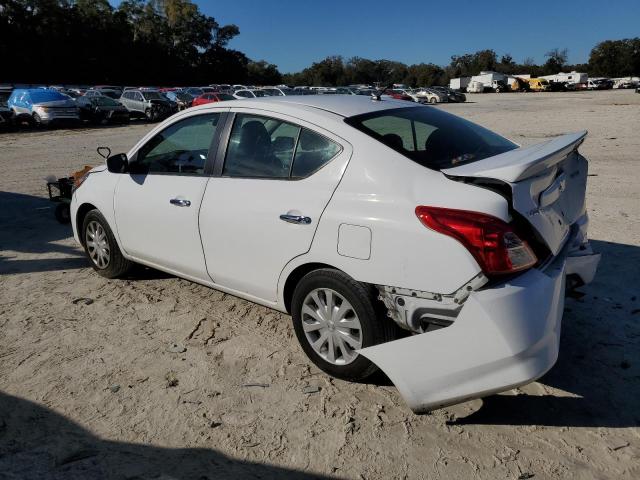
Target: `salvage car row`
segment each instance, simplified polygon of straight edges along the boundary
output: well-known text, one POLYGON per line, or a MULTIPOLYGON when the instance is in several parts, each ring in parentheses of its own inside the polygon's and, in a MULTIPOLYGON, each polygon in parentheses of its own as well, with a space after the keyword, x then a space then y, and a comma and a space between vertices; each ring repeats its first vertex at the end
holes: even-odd
POLYGON ((0 127, 24 125, 39 127, 65 123, 89 122, 95 124, 126 123, 137 117, 152 122, 160 121, 184 109, 209 103, 238 99, 249 99, 272 96, 311 95, 365 95, 380 94, 384 97, 422 103, 465 102, 465 95, 444 87, 410 89, 398 84, 379 90, 367 85, 356 85, 345 87, 290 87, 283 85, 272 87, 258 87, 242 85, 213 85, 201 87, 145 88, 101 85, 86 89, 78 87, 68 88, 58 86, 26 88, 0 87, 0 127))

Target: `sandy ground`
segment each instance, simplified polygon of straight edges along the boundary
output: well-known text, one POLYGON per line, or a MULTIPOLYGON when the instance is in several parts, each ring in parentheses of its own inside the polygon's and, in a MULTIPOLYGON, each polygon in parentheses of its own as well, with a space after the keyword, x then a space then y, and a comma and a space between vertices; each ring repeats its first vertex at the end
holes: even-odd
POLYGON ((563 132, 587 129, 591 132, 581 150, 592 162, 588 197, 593 244, 604 255, 598 276, 581 299, 567 299, 559 362, 540 382, 499 395, 416 416, 408 410, 394 388, 381 378, 370 384, 351 384, 330 379, 308 363, 296 342, 288 316, 159 272, 140 269, 127 280, 107 281, 94 273, 71 238, 70 227, 57 224, 44 189, 45 174, 63 175, 85 164, 99 163, 95 148, 103 144, 124 152, 152 126, 141 124, 112 128, 0 133, 0 479, 79 479, 83 478, 174 479, 334 477, 341 478, 640 479, 640 177, 640 95, 627 91, 540 94, 470 95, 470 103, 439 107, 471 119, 526 145, 563 132), (167 350, 172 341, 185 344, 187 351, 179 354, 167 350), (93 304, 73 303, 82 297, 92 298, 93 304))

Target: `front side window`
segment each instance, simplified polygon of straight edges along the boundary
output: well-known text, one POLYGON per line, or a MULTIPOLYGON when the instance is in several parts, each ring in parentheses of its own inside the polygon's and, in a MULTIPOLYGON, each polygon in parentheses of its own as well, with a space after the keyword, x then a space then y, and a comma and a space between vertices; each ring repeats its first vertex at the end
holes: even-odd
POLYGON ((220 115, 218 113, 193 116, 175 123, 156 135, 139 150, 132 170, 136 173, 143 173, 195 175, 203 175, 206 162, 211 144, 217 127, 220 115))
POLYGON ((437 170, 444 169, 473 162, 515 149, 517 145, 502 137, 478 125, 437 109, 417 107, 405 107, 395 109, 383 110, 347 118, 345 122, 423 166, 437 170))
POLYGON ((297 179, 307 177, 319 169, 337 155, 341 149, 339 145, 323 136, 304 128, 278 119, 246 114, 237 114, 232 128, 222 175, 237 177, 272 178, 285 179, 292 178, 297 179))

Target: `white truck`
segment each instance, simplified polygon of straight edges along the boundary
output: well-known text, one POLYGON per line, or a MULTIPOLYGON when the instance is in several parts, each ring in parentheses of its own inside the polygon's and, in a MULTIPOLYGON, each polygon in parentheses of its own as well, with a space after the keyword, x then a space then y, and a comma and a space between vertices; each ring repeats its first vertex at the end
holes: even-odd
POLYGON ((462 91, 466 90, 471 80, 471 77, 461 77, 457 78, 454 78, 450 79, 449 86, 450 89, 457 91, 462 91))
POLYGON ((501 92, 507 90, 507 75, 498 72, 488 71, 481 71, 479 75, 473 76, 471 78, 471 82, 477 82, 482 84, 485 91, 488 90, 496 92, 501 92))

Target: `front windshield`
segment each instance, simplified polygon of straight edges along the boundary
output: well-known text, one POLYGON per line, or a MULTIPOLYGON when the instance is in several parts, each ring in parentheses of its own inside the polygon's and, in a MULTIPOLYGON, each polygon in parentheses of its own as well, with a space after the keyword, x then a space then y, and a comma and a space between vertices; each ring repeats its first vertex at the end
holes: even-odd
POLYGON ((33 103, 49 102, 52 101, 69 100, 70 97, 54 90, 34 90, 30 91, 30 96, 33 103))
POLYGON ((437 109, 418 107, 405 107, 379 111, 347 118, 345 122, 423 166, 437 170, 449 168, 460 165, 470 163, 518 148, 516 144, 476 124, 437 109))
POLYGON ((159 92, 153 91, 150 91, 146 92, 142 92, 143 95, 146 100, 161 100, 166 99, 166 98, 162 96, 159 92))
POLYGON ((256 96, 254 97, 263 97, 270 96, 263 91, 259 90, 255 90, 251 92, 256 96))
POLYGON ((283 96, 283 95, 279 90, 275 89, 263 89, 262 91, 271 96, 283 96))

